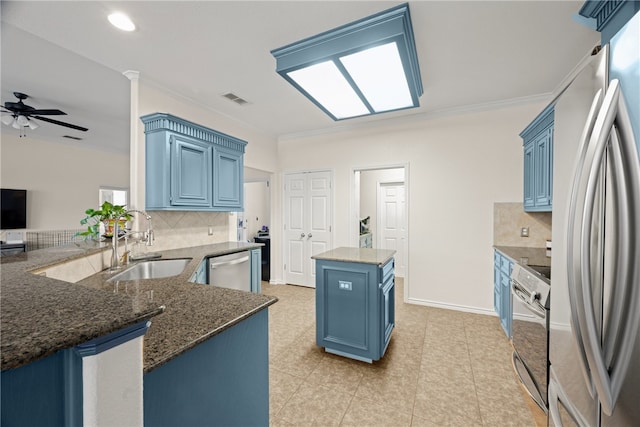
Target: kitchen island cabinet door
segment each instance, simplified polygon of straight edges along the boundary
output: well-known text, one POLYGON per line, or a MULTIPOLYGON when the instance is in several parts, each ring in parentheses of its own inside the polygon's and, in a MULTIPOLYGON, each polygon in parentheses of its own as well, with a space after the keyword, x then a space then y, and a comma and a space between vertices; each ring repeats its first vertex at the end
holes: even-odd
POLYGON ((381 358, 385 352, 395 325, 394 303, 395 299, 395 279, 392 259, 382 266, 375 264, 321 260, 316 258, 316 343, 328 352, 370 363, 381 358))

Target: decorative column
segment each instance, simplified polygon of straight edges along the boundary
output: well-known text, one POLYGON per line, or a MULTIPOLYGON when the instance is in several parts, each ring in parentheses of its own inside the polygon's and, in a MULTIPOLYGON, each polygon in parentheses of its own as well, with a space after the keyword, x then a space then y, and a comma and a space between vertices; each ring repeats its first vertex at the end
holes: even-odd
POLYGON ((122 426, 143 427, 143 337, 151 322, 146 321, 77 346, 75 350, 82 358, 82 426, 122 426))
POLYGON ((122 73, 131 81, 130 88, 130 169, 129 192, 129 198, 128 209, 139 209, 143 210, 145 206, 144 201, 144 191, 142 187, 143 183, 139 178, 144 172, 141 161, 144 157, 143 147, 139 140, 139 72, 134 70, 128 70, 122 73))

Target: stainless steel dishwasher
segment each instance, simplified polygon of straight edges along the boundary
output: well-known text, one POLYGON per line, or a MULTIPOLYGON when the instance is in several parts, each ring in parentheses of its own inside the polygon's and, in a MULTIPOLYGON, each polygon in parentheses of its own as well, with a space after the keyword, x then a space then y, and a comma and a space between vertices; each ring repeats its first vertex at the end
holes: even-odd
POLYGON ((221 287, 241 290, 250 292, 250 262, 249 251, 242 251, 236 253, 208 258, 209 267, 208 284, 221 287))

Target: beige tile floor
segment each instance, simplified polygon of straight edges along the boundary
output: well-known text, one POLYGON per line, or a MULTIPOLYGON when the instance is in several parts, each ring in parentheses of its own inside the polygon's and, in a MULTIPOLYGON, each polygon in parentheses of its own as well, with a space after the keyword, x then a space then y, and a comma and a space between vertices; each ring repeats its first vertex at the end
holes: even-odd
POLYGON ((512 370, 511 361, 512 349, 499 324, 497 317, 406 304, 402 302, 403 287, 399 277, 396 284, 396 326, 385 356, 379 361, 369 364, 329 354, 315 344, 315 289, 263 283, 263 293, 279 297, 279 302, 269 308, 270 354, 270 422, 271 426, 512 426, 536 426, 536 414, 531 409, 512 370))

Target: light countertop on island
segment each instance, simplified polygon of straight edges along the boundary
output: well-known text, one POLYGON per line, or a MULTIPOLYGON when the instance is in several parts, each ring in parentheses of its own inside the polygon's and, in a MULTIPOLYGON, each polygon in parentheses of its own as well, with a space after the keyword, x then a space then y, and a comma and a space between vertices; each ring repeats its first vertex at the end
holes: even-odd
POLYGON ((348 262, 371 264, 383 265, 393 257, 396 252, 395 250, 390 250, 367 248, 345 247, 340 247, 312 256, 313 259, 320 260, 348 262))

